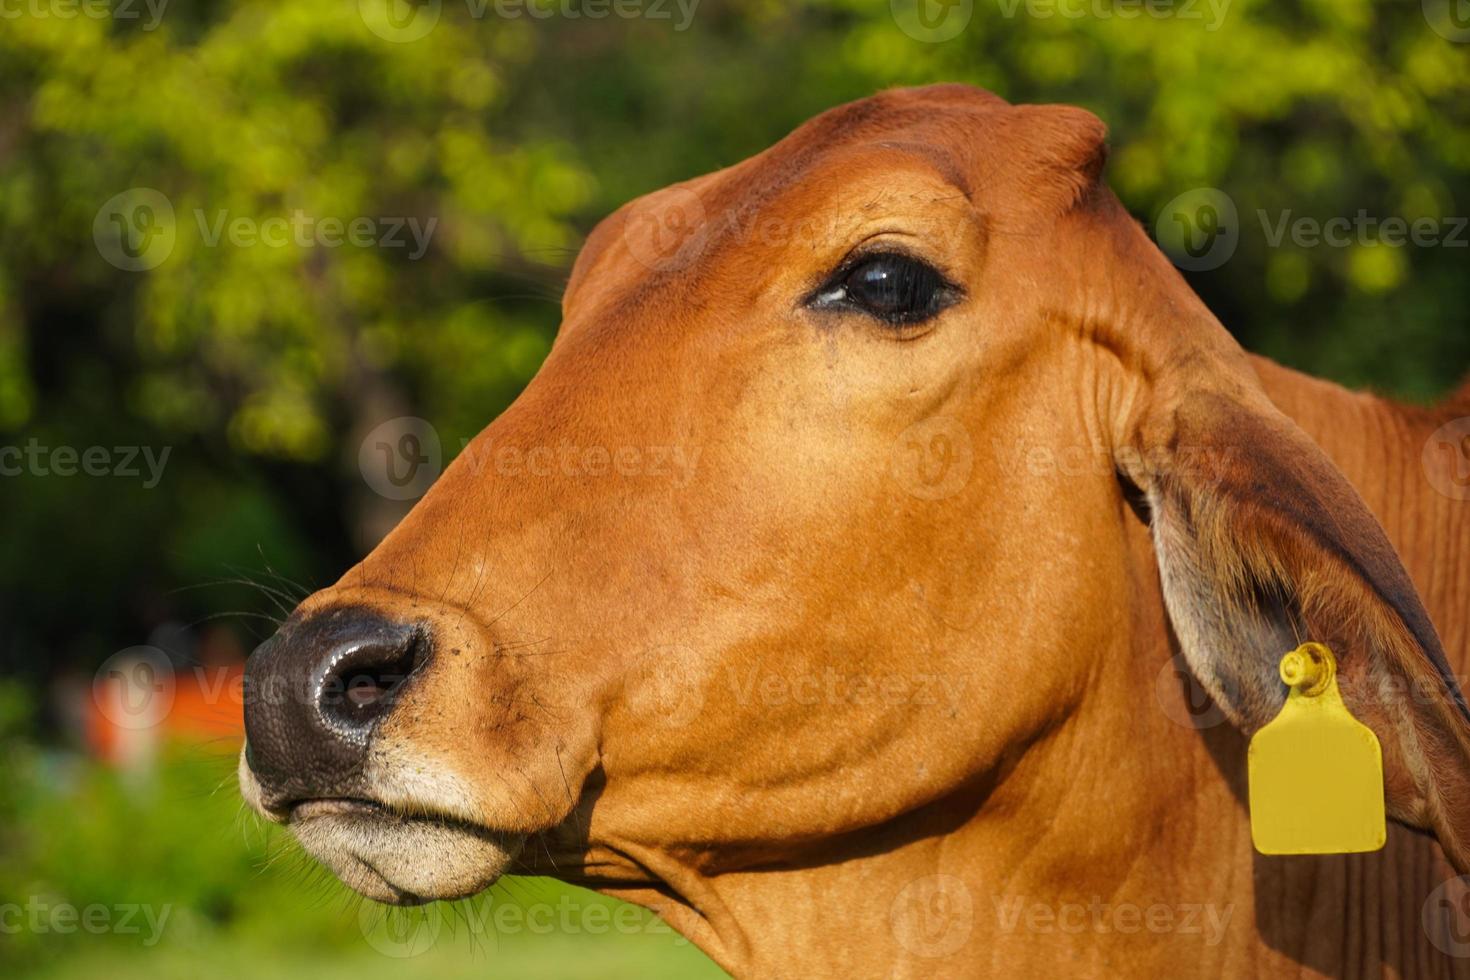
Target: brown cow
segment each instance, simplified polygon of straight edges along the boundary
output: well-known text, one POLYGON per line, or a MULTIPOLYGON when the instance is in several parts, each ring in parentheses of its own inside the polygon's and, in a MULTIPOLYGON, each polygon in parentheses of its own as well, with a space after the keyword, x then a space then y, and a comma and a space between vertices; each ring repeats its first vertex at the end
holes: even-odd
POLYGON ((1470 861, 1470 719, 1452 674, 1467 658, 1466 504, 1437 493, 1419 452, 1434 427, 1470 406, 1415 413, 1247 357, 1103 184, 1104 125, 1073 107, 1014 106, 972 87, 943 86, 886 93, 824 113, 760 156, 629 204, 594 230, 572 271, 555 348, 523 396, 468 447, 402 524, 337 584, 310 597, 250 662, 242 791, 358 892, 397 904, 472 894, 506 873, 550 873, 651 907, 735 974, 762 976, 1377 974, 1463 973, 1435 886, 1470 861), (1283 703, 1278 658, 1306 637, 1338 651, 1346 700, 1383 742, 1389 811, 1398 824, 1381 854, 1270 859, 1252 853, 1244 791, 1244 739, 1283 703), (1189 711, 1175 656, 1212 696, 1218 719, 1189 711))

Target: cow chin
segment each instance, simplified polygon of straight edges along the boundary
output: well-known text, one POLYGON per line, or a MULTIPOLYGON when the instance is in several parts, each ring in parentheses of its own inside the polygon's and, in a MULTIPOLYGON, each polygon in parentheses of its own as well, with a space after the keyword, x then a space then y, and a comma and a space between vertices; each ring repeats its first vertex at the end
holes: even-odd
POLYGON ((492 885, 509 868, 522 847, 524 837, 502 834, 452 819, 405 814, 371 801, 342 799, 307 801, 292 808, 287 823, 304 849, 352 889, 376 901, 397 905, 414 905, 435 900, 452 900, 473 895, 492 885))

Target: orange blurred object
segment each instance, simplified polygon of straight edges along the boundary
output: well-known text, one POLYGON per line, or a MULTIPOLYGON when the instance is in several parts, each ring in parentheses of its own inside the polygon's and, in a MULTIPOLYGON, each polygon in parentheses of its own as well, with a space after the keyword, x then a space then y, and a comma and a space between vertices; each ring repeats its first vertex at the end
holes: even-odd
POLYGON ((149 648, 138 648, 115 657, 97 675, 83 713, 84 738, 94 755, 112 764, 127 767, 149 764, 163 745, 174 740, 225 753, 238 752, 243 735, 243 696, 244 664, 242 660, 173 670, 166 659, 149 648))

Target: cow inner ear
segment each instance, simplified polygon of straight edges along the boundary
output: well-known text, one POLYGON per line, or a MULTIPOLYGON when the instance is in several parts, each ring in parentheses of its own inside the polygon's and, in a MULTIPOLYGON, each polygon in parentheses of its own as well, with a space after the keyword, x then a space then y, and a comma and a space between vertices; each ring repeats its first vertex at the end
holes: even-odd
POLYGON ((1156 491, 1148 506, 1162 589, 1175 634, 1192 669, 1231 721, 1244 731, 1253 732, 1274 718, 1286 693, 1277 673, 1278 658, 1312 635, 1290 582, 1268 576, 1233 549, 1234 532, 1209 527, 1210 516, 1196 510, 1195 505, 1208 503, 1176 488, 1171 491, 1156 491), (1220 544, 1232 546, 1221 553, 1220 544))

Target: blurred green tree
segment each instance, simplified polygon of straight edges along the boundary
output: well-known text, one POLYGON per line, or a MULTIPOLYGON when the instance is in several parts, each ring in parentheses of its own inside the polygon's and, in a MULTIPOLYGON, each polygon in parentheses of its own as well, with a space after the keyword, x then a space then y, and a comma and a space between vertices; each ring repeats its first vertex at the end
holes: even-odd
POLYGON ((644 16, 590 16, 570 0, 438 3, 218 0, 131 19, 22 13, 0 28, 0 429, 7 443, 173 446, 167 478, 151 489, 130 481, 5 478, 0 496, 10 527, 0 565, 5 665, 98 661, 160 618, 267 609, 265 598, 234 586, 172 596, 168 590, 267 568, 314 585, 342 570, 403 507, 372 494, 355 469, 362 434, 391 416, 421 414, 439 430, 448 456, 511 400, 543 358, 558 320, 557 295, 582 233, 625 199, 757 152, 814 112, 887 86, 949 80, 979 83, 1015 101, 1070 101, 1098 112, 1113 128, 1112 185, 1147 225, 1183 192, 1215 187, 1233 204, 1238 241, 1229 261, 1188 275, 1245 345, 1302 368, 1420 400, 1445 390, 1470 364, 1468 248, 1451 240, 1470 187, 1470 46, 1416 2, 1216 0, 1194 4, 1120 4, 1095 0, 968 0, 939 9, 958 31, 916 29, 910 0, 750 0, 637 6, 644 16), (1434 219, 1442 237, 1434 246, 1384 244, 1376 231, 1336 248, 1273 237, 1282 219, 1351 217, 1434 219))

